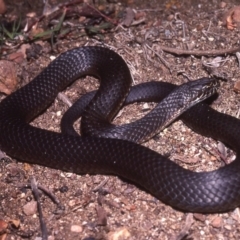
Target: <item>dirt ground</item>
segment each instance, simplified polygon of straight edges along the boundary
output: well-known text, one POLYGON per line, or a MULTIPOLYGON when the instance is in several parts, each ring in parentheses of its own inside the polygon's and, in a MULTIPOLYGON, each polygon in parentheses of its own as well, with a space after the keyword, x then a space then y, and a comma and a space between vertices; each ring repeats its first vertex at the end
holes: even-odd
MULTIPOLYGON (((78 175, 44 167, 20 162, 7 156, 0 161, 0 220, 8 223, 7 234, 2 234, 0 239, 41 239, 41 228, 33 194, 30 188, 23 187, 34 177, 38 183, 53 194, 61 204, 56 205, 45 191, 40 191, 40 201, 50 240, 71 239, 97 240, 104 239, 130 239, 134 240, 167 239, 220 239, 240 239, 240 217, 239 208, 227 213, 205 214, 194 214, 178 211, 160 201, 144 191, 116 176, 88 175, 78 175), (34 205, 32 212, 28 209, 34 205)), ((234 12, 227 12, 239 2, 230 0, 225 2, 217 0, 181 1, 174 0, 168 1, 126 0, 124 1, 94 1, 96 5, 106 9, 114 8, 118 12, 119 24, 109 31, 102 31, 94 36, 86 35, 80 26, 78 34, 70 34, 54 41, 54 51, 51 51, 51 41, 43 39, 39 41, 42 51, 36 58, 26 59, 17 64, 19 87, 30 81, 60 53, 78 46, 89 45, 104 45, 119 53, 129 65, 135 84, 152 80, 163 81, 179 84, 211 74, 223 78, 218 97, 211 105, 215 110, 240 118, 238 83, 240 76, 240 65, 235 53, 211 56, 210 51, 231 49, 239 46, 240 28, 238 24, 231 29, 231 22, 226 25, 226 19, 234 18, 234 12), (192 51, 192 54, 176 55, 178 50, 192 51), (163 51, 162 46, 169 47, 176 52, 163 51), (208 54, 200 54, 209 50, 208 54), (120 23, 125 20, 125 26, 120 23), (131 19, 132 13, 136 18, 131 19), (126 22, 130 21, 129 27, 126 22)), ((219 153, 224 151, 224 146, 218 142, 195 133, 180 121, 177 121, 144 145, 170 158, 184 167, 193 171, 210 171, 224 165, 219 153)), ((31 123, 35 126, 53 131, 59 131, 59 124, 62 116, 68 107, 62 100, 56 99, 52 106, 31 123)), ((22 15, 33 12, 40 16, 43 10, 43 1, 6 0, 8 10, 13 16, 19 14, 19 8, 22 15)), ((149 103, 128 105, 115 120, 116 124, 128 123, 144 116, 155 104, 149 103)), ((96 89, 99 85, 96 79, 88 77, 75 82, 64 93, 73 102, 86 92, 96 89)), ((231 150, 226 149, 225 159, 229 162, 233 160, 235 155, 231 150)), ((82 19, 70 18, 64 21, 79 25, 82 19)), ((2 59, 7 59, 10 53, 6 49, 2 54, 2 59)), ((49 1, 50 7, 66 1, 49 1)), ((79 130, 79 122, 75 127, 79 130)))

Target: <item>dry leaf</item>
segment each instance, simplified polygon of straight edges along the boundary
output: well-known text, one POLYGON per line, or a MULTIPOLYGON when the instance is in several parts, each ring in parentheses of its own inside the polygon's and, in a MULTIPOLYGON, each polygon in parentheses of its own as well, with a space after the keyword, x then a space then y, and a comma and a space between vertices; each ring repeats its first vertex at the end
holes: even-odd
POLYGON ((6 11, 6 6, 3 0, 0 0, 0 14, 4 14, 6 11))
POLYGON ((240 6, 236 6, 232 8, 225 13, 223 17, 223 24, 226 25, 227 29, 232 30, 236 28, 240 28, 240 6))
POLYGON ((23 62, 24 60, 24 56, 22 52, 15 52, 13 53, 12 53, 8 55, 8 59, 11 61, 13 61, 19 64, 23 62))
POLYGON ((234 89, 236 92, 240 92, 240 81, 236 82, 234 85, 234 89))
POLYGON ((8 226, 8 223, 3 220, 0 219, 0 234, 4 233, 6 230, 8 226))
POLYGON ((129 27, 132 23, 134 19, 134 15, 135 16, 133 9, 132 11, 132 8, 128 8, 130 7, 126 8, 126 14, 125 19, 124 19, 122 24, 127 27, 129 27))

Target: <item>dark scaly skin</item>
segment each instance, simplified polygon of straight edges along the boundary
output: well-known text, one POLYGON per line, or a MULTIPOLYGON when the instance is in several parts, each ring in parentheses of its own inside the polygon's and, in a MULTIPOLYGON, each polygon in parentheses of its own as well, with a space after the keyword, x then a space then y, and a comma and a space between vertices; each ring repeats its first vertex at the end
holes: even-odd
MULTIPOLYGON (((158 103, 171 92, 175 88, 170 84, 165 82, 161 82, 151 81, 152 82, 147 82, 136 85, 131 87, 130 91, 122 106, 122 107, 136 102, 154 102, 158 103)), ((78 99, 64 114, 61 120, 61 132, 68 135, 79 136, 79 134, 74 130, 73 125, 76 120, 82 116, 86 107, 94 97, 97 91, 93 91, 85 94, 78 99)))
MULTIPOLYGON (((92 114, 92 108, 85 111, 82 118, 81 130, 82 136, 100 137, 118 139, 131 141, 137 143, 141 143, 149 139, 158 133, 173 121, 185 111, 194 105, 215 93, 219 83, 214 79, 202 78, 197 80, 188 82, 176 87, 173 91, 161 101, 157 105, 154 109, 140 119, 134 122, 118 126, 114 125, 110 122, 112 119, 99 118, 92 114)), ((91 101, 89 105, 91 106, 91 101)))
MULTIPOLYGON (((195 173, 184 169, 168 159, 151 150, 131 142, 120 140, 88 137, 84 138, 64 135, 40 129, 31 126, 27 123, 45 109, 54 99, 59 91, 63 89, 72 81, 81 75, 92 73, 94 75, 113 78, 130 78, 130 73, 123 61, 118 55, 107 49, 86 47, 70 51, 62 55, 53 62, 29 84, 9 96, 0 103, 0 148, 8 154, 21 160, 50 167, 78 173, 87 173, 112 174, 121 176, 139 184, 159 199, 174 207, 185 211, 198 212, 216 212, 225 211, 236 208, 240 203, 240 159, 239 155, 240 143, 240 121, 232 117, 216 112, 204 104, 199 104, 186 112, 183 117, 184 121, 195 130, 203 134, 213 137, 229 144, 237 153, 237 157, 234 162, 224 167, 212 172, 195 173)), ((117 110, 110 111, 101 104, 109 101, 101 93, 94 99, 100 99, 100 105, 93 102, 89 109, 93 110, 95 115, 99 115, 98 111, 111 117, 115 115, 117 110)), ((125 94, 114 83, 100 88, 100 92, 109 92, 114 91, 114 99, 118 94, 120 102, 124 101, 125 94)), ((111 100, 111 109, 118 109, 115 100, 111 100)), ((126 81, 123 86, 128 88, 130 83, 126 81)))

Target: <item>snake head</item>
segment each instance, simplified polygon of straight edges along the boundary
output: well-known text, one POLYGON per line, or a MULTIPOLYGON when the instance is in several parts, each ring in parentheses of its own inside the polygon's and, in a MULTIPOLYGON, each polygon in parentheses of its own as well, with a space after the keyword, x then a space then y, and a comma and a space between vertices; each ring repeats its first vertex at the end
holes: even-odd
POLYGON ((189 94, 190 96, 188 100, 190 102, 190 106, 191 106, 206 99, 216 93, 219 86, 219 82, 217 79, 213 78, 201 78, 197 80, 189 83, 187 83, 189 90, 189 94))
POLYGON ((177 111, 173 114, 175 118, 177 116, 178 116, 191 107, 196 104, 206 99, 216 93, 218 88, 219 84, 218 80, 213 78, 202 78, 197 80, 188 82, 179 86, 168 95, 164 100, 169 107, 170 108, 176 110, 172 110, 172 112, 177 111))

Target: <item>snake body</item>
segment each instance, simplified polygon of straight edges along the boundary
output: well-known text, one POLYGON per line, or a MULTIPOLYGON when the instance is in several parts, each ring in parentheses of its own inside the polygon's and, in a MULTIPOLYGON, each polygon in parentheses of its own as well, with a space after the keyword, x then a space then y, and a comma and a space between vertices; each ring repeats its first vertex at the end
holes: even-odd
POLYGON ((197 173, 184 169, 168 159, 147 148, 131 142, 117 139, 86 137, 77 137, 49 131, 31 126, 29 122, 53 102, 59 91, 63 90, 68 84, 81 76, 90 74, 105 79, 119 79, 118 84, 113 80, 106 84, 101 84, 98 92, 87 107, 86 113, 82 120, 83 124, 88 124, 88 120, 102 119, 106 118, 112 119, 116 114, 127 94, 128 90, 122 92, 122 89, 129 89, 131 78, 129 70, 121 57, 108 49, 96 47, 86 47, 72 50, 61 55, 53 62, 31 82, 6 98, 0 104, 0 148, 9 155, 20 160, 76 173, 109 174, 119 175, 140 185, 160 200, 174 207, 185 211, 198 212, 214 212, 225 211, 236 208, 240 203, 240 138, 240 121, 230 116, 219 113, 203 103, 198 104, 183 114, 182 118, 190 127, 204 135, 218 139, 230 145, 237 153, 236 160, 230 164, 215 171, 197 173), (114 93, 106 98, 105 92, 114 93))
MULTIPOLYGON (((215 93, 218 86, 218 80, 206 78, 202 78, 197 80, 185 83, 180 86, 176 87, 174 91, 165 96, 156 107, 142 118, 133 122, 119 126, 114 125, 109 121, 110 119, 102 117, 100 119, 94 115, 91 120, 85 121, 87 125, 81 124, 83 136, 101 137, 126 140, 138 143, 144 142, 154 136, 172 122, 179 116, 188 109, 199 102, 204 100, 215 93), (92 121, 94 117, 96 121, 92 121)), ((148 93, 153 94, 158 92, 152 88, 158 84, 150 82, 146 84, 131 89, 129 94, 124 103, 136 102, 136 100, 146 100, 148 93)), ((65 133, 77 136, 73 129, 65 131, 65 133)), ((87 102, 85 99, 83 104, 80 102, 81 106, 86 104, 86 108, 92 101, 87 102)), ((80 113, 83 112, 83 118, 86 114, 85 108, 80 109, 80 113)), ((70 119, 69 123, 71 123, 75 120, 70 119)), ((66 114, 62 125, 65 122, 66 114)), ((79 108, 73 112, 78 112, 79 108)), ((154 97, 149 95, 151 99, 154 97)), ((68 124, 69 117, 68 116, 67 122, 68 124)), ((157 94, 160 96, 160 92, 157 94)), ((159 96, 155 99, 159 99, 159 96)), ((89 97, 88 100, 92 100, 89 97)))
MULTIPOLYGON (((150 81, 152 82, 146 82, 136 85, 132 86, 127 97, 121 107, 134 103, 139 102, 153 102, 157 103, 164 99, 174 88, 173 85, 166 82, 150 81)), ((73 127, 74 122, 83 115, 86 108, 95 95, 97 91, 91 91, 81 96, 64 114, 61 120, 61 132, 65 134, 76 136, 79 135, 73 127)))

